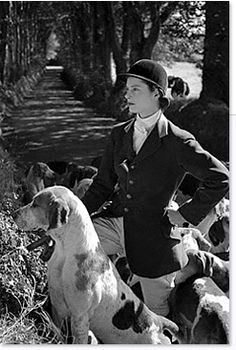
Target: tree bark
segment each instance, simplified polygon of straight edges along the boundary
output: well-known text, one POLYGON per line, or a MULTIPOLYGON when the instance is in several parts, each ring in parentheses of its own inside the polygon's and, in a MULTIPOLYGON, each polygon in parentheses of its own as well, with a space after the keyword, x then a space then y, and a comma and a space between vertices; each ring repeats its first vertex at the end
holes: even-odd
POLYGON ((1 1, 0 4, 0 80, 3 84, 4 82, 4 69, 6 57, 7 35, 7 27, 8 27, 7 23, 7 19, 9 12, 9 2, 7 1, 1 1))
POLYGON ((108 2, 104 2, 105 11, 106 15, 105 18, 105 22, 107 33, 109 33, 108 40, 109 38, 109 44, 112 50, 114 60, 116 67, 116 72, 117 74, 126 70, 127 66, 127 64, 124 53, 119 42, 119 41, 116 30, 115 20, 113 10, 113 3, 110 1, 106 1, 108 2))

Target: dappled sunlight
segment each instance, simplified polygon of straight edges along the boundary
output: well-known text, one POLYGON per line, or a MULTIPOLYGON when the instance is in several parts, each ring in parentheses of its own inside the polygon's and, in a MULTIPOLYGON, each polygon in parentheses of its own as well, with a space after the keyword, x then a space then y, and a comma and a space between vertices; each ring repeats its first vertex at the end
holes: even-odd
POLYGON ((30 144, 31 147, 35 147, 42 146, 42 141, 41 143, 39 142, 28 142, 28 147, 30 144))
POLYGON ((45 75, 34 91, 27 97, 22 105, 17 108, 9 119, 3 123, 3 133, 13 146, 12 151, 19 160, 27 162, 58 160, 76 161, 85 164, 90 164, 92 158, 101 155, 106 143, 106 139, 111 129, 115 122, 113 118, 98 116, 94 110, 90 108, 84 107, 82 101, 75 100, 71 91, 67 90, 60 78, 61 68, 51 67, 51 66, 46 69, 45 75))
POLYGON ((54 71, 54 70, 58 72, 61 71, 62 72, 63 71, 63 67, 61 66, 46 66, 46 70, 50 71, 54 71))

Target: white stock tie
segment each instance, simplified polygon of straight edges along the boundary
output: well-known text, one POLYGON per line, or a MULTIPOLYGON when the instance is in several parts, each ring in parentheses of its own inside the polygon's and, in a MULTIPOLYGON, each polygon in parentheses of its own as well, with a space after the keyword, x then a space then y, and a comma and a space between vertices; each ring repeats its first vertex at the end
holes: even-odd
POLYGON ((162 113, 160 109, 157 112, 152 115, 148 117, 143 119, 141 118, 137 115, 134 125, 133 145, 134 150, 137 154, 140 150, 143 144, 148 136, 151 132, 158 120, 159 120, 162 113))
POLYGON ((137 118, 134 125, 134 130, 133 143, 133 147, 136 154, 137 154, 142 146, 148 135, 148 131, 146 130, 145 125, 142 120, 141 118, 137 118))

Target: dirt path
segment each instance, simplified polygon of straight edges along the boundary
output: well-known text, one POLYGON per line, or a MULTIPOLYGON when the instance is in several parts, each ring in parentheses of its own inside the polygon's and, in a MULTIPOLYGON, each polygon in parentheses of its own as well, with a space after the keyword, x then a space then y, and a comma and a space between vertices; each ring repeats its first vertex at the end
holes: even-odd
POLYGON ((21 161, 27 162, 63 160, 68 161, 75 161, 81 164, 90 164, 91 159, 101 154, 105 144, 106 137, 115 122, 113 118, 102 117, 96 116, 95 112, 91 109, 84 107, 82 102, 74 99, 72 93, 64 84, 60 78, 62 67, 47 67, 45 74, 40 82, 31 94, 25 98, 24 104, 17 108, 12 116, 2 125, 3 135, 9 141, 12 146, 11 152, 21 161))

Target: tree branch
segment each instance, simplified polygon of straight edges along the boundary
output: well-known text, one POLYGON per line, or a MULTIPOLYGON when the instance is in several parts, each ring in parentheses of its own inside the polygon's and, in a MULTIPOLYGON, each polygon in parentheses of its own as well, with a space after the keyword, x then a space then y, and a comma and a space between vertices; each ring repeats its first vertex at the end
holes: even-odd
POLYGON ((178 5, 178 1, 170 1, 166 7, 164 7, 163 11, 160 15, 160 24, 162 24, 168 19, 172 12, 176 9, 178 5))

